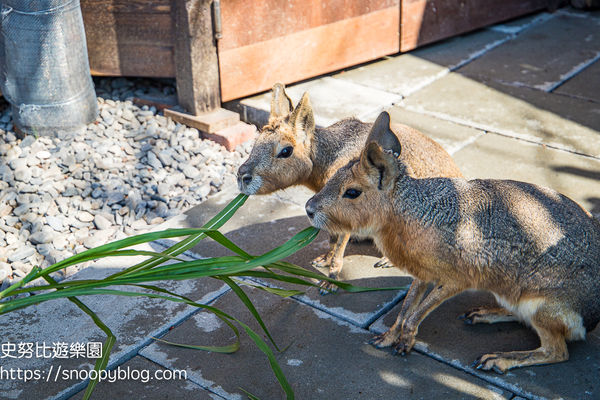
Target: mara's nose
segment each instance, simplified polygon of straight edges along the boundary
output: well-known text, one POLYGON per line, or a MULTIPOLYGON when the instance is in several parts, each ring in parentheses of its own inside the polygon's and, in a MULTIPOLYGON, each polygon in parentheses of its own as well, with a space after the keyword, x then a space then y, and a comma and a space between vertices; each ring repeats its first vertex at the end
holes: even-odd
POLYGON ((245 186, 246 184, 246 186, 250 184, 252 180, 252 176, 248 174, 246 174, 241 177, 241 181, 242 181, 245 186))
POLYGON ((313 199, 311 198, 306 204, 305 208, 307 215, 310 218, 308 219, 313 219, 315 212, 316 211, 314 205, 313 199))
POLYGON ((238 181, 243 184, 247 186, 251 183, 252 179, 251 169, 249 168, 247 164, 242 164, 238 170, 238 181))

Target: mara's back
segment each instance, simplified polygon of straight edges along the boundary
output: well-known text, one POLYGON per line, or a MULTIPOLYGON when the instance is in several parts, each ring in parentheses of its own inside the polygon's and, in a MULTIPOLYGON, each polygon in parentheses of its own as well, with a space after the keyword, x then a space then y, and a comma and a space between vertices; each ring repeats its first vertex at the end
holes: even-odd
MULTIPOLYGON (((320 164, 327 165, 326 169, 321 172, 329 178, 340 168, 345 165, 351 160, 357 158, 364 147, 368 135, 373 125, 372 123, 366 123, 354 118, 346 118, 326 128, 317 128, 315 137, 316 141, 314 148, 315 169, 320 164)), ((447 177, 462 177, 462 174, 449 154, 435 141, 417 130, 406 125, 394 123, 391 128, 402 145, 401 159, 409 168, 409 173, 416 178, 447 177)))
POLYGON ((586 329, 595 326, 600 319, 600 301, 596 300, 600 290, 600 223, 574 201, 555 191, 528 183, 506 180, 427 179, 414 181, 415 185, 400 196, 396 206, 404 217, 429 227, 443 238, 440 253, 445 263, 451 264, 480 287, 496 293, 504 291, 510 297, 541 295, 551 295, 567 302, 583 316, 586 329))

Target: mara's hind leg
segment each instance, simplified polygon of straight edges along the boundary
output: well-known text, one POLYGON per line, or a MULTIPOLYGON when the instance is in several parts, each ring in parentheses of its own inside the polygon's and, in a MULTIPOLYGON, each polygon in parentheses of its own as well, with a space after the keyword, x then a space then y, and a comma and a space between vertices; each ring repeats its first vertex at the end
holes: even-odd
POLYGON ((507 310, 501 307, 477 307, 457 317, 462 320, 467 324, 485 323, 490 324, 502 322, 507 322, 518 321, 518 318, 507 310))
POLYGON ((530 321, 531 325, 538 335, 541 343, 540 347, 534 350, 526 351, 501 352, 486 354, 480 357, 474 364, 478 369, 491 370, 501 373, 513 368, 535 365, 554 363, 560 362, 568 360, 569 356, 565 336, 571 327, 566 326, 563 321, 568 317, 565 313, 563 307, 549 307, 543 304, 533 316, 530 321))

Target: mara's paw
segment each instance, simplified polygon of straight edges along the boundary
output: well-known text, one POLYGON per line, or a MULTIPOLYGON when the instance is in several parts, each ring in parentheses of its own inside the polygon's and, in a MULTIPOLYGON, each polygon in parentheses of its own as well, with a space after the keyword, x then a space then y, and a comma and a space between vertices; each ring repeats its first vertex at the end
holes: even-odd
POLYGON ((388 330, 385 333, 377 335, 370 339, 368 343, 372 345, 377 348, 385 348, 394 345, 398 338, 398 334, 395 334, 388 330))
POLYGON ((394 353, 403 356, 407 354, 411 351, 415 344, 416 340, 414 335, 401 335, 398 339, 394 344, 394 353))
POLYGON ((462 320, 467 324, 487 323, 488 324, 503 322, 516 321, 516 319, 511 313, 504 309, 499 307, 491 308, 482 307, 478 307, 471 310, 459 316, 458 319, 462 320))
POLYGON ((481 308, 475 308, 471 310, 466 312, 465 313, 458 316, 458 319, 462 320, 465 324, 470 324, 468 325, 474 324, 480 322, 480 319, 482 315, 480 311, 481 311, 481 308))
POLYGON ((326 281, 320 281, 319 284, 319 291, 320 295, 322 295, 333 294, 337 292, 338 288, 336 285, 330 282, 326 281))
POLYGON ((503 358, 503 353, 492 353, 488 354, 485 354, 478 358, 472 365, 473 368, 490 371, 493 371, 499 374, 504 374, 510 367, 512 361, 504 357, 503 358))
POLYGON ((311 261, 311 265, 316 268, 329 268, 331 261, 331 257, 329 253, 316 257, 314 260, 311 261))
POLYGON ((383 257, 374 264, 374 267, 377 268, 389 268, 393 267, 393 265, 387 257, 383 257))

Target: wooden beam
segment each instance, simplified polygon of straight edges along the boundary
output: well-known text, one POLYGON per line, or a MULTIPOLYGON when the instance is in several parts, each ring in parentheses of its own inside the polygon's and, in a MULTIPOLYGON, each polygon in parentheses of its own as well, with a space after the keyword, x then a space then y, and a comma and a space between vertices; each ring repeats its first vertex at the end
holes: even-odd
POLYGON ((212 7, 212 0, 172 0, 172 4, 175 32, 174 45, 174 53, 175 71, 179 104, 188 112, 194 115, 205 113, 220 107, 219 73, 216 42, 213 32, 212 7))
POLYGON ((192 115, 180 112, 174 109, 166 108, 164 111, 164 116, 170 118, 175 121, 197 129, 207 133, 215 133, 221 130, 232 126, 236 124, 240 121, 240 115, 227 109, 218 108, 210 112, 199 115, 192 115))

